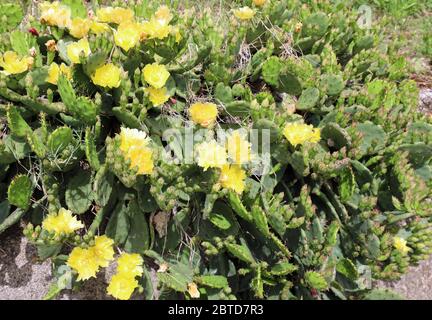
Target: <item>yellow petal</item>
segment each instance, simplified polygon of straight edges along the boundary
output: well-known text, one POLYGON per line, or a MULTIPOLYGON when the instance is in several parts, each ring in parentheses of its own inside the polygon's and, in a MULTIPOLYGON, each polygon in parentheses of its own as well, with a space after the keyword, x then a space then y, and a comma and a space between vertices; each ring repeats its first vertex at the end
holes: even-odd
POLYGON ((127 8, 115 7, 106 7, 98 10, 97 10, 96 14, 99 22, 114 23, 119 24, 127 22, 130 22, 134 20, 134 15, 133 11, 127 8))
POLYGON ((33 59, 32 57, 28 57, 20 58, 16 52, 12 51, 7 51, 1 56, 0 57, 0 67, 4 68, 3 73, 7 75, 12 74, 18 74, 22 73, 26 71, 31 67, 33 63, 33 59))
POLYGON ((121 69, 111 63, 108 63, 96 69, 94 74, 91 77, 93 83, 102 87, 113 88, 118 88, 121 82, 121 69))
POLYGON ((138 286, 138 281, 133 277, 123 274, 117 274, 113 276, 107 289, 107 293, 119 300, 129 300, 135 290, 138 286))
POLYGON ((80 39, 86 36, 87 36, 88 32, 89 32, 91 23, 88 19, 76 18, 74 18, 71 22, 69 28, 69 33, 74 37, 80 39))
POLYGON ((78 248, 80 247, 75 247, 72 251, 68 258, 67 265, 69 266, 78 273, 77 281, 86 280, 96 276, 96 274, 99 270, 99 265, 92 251, 88 249, 78 248))
POLYGON ((120 273, 128 275, 134 277, 141 276, 143 273, 143 261, 142 257, 138 254, 132 254, 124 253, 118 258, 117 263, 117 272, 120 273))
POLYGON ((110 27, 105 23, 101 23, 94 21, 93 20, 90 26, 90 31, 95 34, 100 34, 106 32, 110 30, 110 27))
POLYGON ((116 45, 127 51, 137 45, 141 38, 141 32, 142 28, 140 24, 132 22, 127 22, 119 25, 115 32, 114 37, 116 45))
POLYGON ((227 138, 226 145, 228 153, 234 164, 243 164, 248 162, 252 160, 251 149, 251 144, 246 140, 245 136, 241 134, 240 130, 234 130, 227 138))
POLYGON ((84 227, 83 223, 77 220, 77 218, 73 216, 71 211, 61 208, 57 214, 51 214, 47 216, 44 220, 42 224, 43 229, 47 230, 47 231, 56 233, 57 234, 71 234, 75 232, 75 231, 84 227))
POLYGON ((393 240, 393 246, 400 252, 404 255, 405 255, 411 250, 407 245, 407 241, 404 239, 400 237, 394 237, 393 240))
POLYGON ((246 174, 244 170, 238 165, 222 165, 219 181, 224 188, 230 189, 234 191, 239 194, 240 194, 244 191, 246 174))
POLYGON ((143 72, 143 77, 145 82, 146 82, 153 87, 157 89, 164 87, 170 75, 170 73, 169 73, 164 65, 160 65, 156 63, 152 63, 154 64, 149 64, 144 67, 143 72))
POLYGON ((171 21, 173 17, 168 6, 164 5, 161 5, 157 10, 154 15, 156 19, 166 24, 167 24, 171 21))
POLYGON ((166 102, 169 98, 169 96, 167 92, 167 88, 165 87, 159 88, 161 89, 156 89, 152 87, 149 87, 145 89, 145 92, 148 93, 149 97, 149 100, 152 102, 153 106, 158 106, 166 102))
POLYGON ((307 142, 314 143, 320 142, 321 137, 320 136, 320 129, 315 128, 311 125, 307 125, 302 123, 287 123, 284 129, 283 133, 287 140, 294 146, 301 145, 307 142))
POLYGON ((209 142, 203 142, 196 146, 197 158, 197 162, 200 167, 204 168, 204 172, 209 168, 220 168, 227 163, 227 156, 225 148, 218 144, 214 139, 209 142))
POLYGON ((234 11, 234 16, 241 20, 249 20, 253 18, 255 14, 255 11, 250 8, 246 6, 235 10, 234 11))
POLYGON ((79 42, 74 42, 68 45, 66 49, 68 57, 71 61, 73 63, 79 64, 80 62, 80 55, 82 54, 86 57, 90 55, 91 52, 89 44, 87 39, 85 38, 78 41, 79 42))
POLYGON ((71 69, 63 63, 61 63, 60 68, 57 63, 53 62, 50 66, 48 70, 48 76, 46 81, 52 84, 56 85, 59 77, 60 73, 66 76, 66 78, 70 79, 72 75, 71 73, 71 69))
POLYGON ((192 121, 195 123, 200 125, 204 127, 212 127, 216 120, 218 113, 217 106, 212 103, 202 103, 198 102, 191 105, 189 109, 189 113, 192 121))
POLYGON ((45 1, 40 6, 40 19, 41 23, 62 28, 69 27, 71 20, 71 12, 70 8, 59 3, 59 1, 55 1, 52 3, 45 1))
POLYGON ((91 250, 97 262, 100 267, 106 267, 110 264, 108 263, 113 260, 114 254, 114 248, 113 250, 114 241, 105 235, 101 236, 96 236, 95 238, 95 242, 94 246, 90 247, 89 250, 91 250))

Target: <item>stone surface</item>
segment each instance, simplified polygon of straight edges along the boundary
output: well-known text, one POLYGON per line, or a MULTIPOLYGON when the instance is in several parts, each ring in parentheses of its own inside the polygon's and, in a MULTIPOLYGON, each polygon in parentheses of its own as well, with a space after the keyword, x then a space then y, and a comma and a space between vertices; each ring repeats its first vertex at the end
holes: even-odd
MULTIPOLYGON (((26 238, 22 236, 22 229, 15 225, 0 236, 0 300, 8 300, 15 299, 24 300, 43 299, 49 289, 52 280, 51 267, 51 263, 47 261, 42 262, 38 261, 36 247, 29 243, 26 238)), ((108 282, 115 270, 113 265, 99 273, 97 278, 85 282, 79 291, 66 290, 57 298, 63 300, 78 300, 111 299, 106 294, 106 288, 108 282)))

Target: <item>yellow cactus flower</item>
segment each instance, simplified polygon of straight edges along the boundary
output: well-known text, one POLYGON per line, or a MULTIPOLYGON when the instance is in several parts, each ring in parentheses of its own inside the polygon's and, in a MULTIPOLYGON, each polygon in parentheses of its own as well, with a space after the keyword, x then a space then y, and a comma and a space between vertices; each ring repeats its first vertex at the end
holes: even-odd
POLYGON ((116 7, 106 7, 104 8, 98 9, 96 13, 98 21, 101 22, 120 24, 125 22, 134 21, 134 14, 132 10, 126 8, 116 7))
POLYGON ((131 147, 144 147, 148 145, 149 143, 149 139, 146 133, 137 129, 131 129, 123 127, 121 128, 120 137, 120 149, 123 153, 127 153, 131 147))
POLYGON ((61 63, 60 67, 57 63, 53 62, 50 66, 48 70, 48 76, 46 80, 49 83, 56 85, 58 80, 59 75, 61 74, 65 75, 67 79, 71 79, 72 75, 71 68, 66 65, 63 63, 61 63))
POLYGON ((183 38, 180 32, 180 28, 176 26, 171 29, 171 33, 175 38, 176 43, 179 43, 182 39, 183 38))
POLYGON ((247 6, 234 10, 234 13, 235 17, 241 20, 249 20, 253 18, 255 14, 255 11, 247 6))
POLYGON ((227 156, 225 148, 220 145, 214 140, 213 140, 209 142, 203 142, 196 146, 197 160, 198 165, 204 168, 204 172, 209 168, 220 168, 227 163, 227 156))
POLYGON ((71 61, 73 63, 79 64, 80 62, 80 54, 84 54, 85 57, 89 56, 91 52, 89 44, 87 39, 85 38, 78 41, 79 42, 74 42, 68 45, 67 45, 66 49, 68 57, 71 61))
POLYGON ((251 149, 251 144, 246 140, 244 135, 241 134, 240 130, 235 130, 227 137, 226 146, 229 156, 235 164, 243 164, 248 162, 252 160, 251 149))
POLYGON ((113 88, 118 88, 121 82, 121 69, 113 64, 112 63, 108 63, 96 69, 94 73, 91 77, 93 83, 102 87, 113 88))
POLYGON ((96 276, 96 274, 99 270, 99 265, 97 259, 92 250, 80 248, 81 247, 75 247, 70 254, 68 260, 66 264, 78 273, 77 281, 86 280, 96 276))
POLYGON ((137 169, 137 174, 151 174, 153 170, 154 166, 153 161, 153 152, 148 146, 150 141, 145 132, 134 129, 122 128, 120 135, 120 149, 123 153, 125 158, 130 161, 130 168, 137 169))
POLYGON ((152 63, 154 64, 149 64, 144 67, 143 72, 143 78, 145 82, 146 82, 153 87, 157 89, 159 89, 163 87, 166 83, 170 75, 170 73, 169 73, 164 65, 160 65, 156 63, 152 63))
POLYGON ((133 22, 126 22, 120 24, 114 34, 115 44, 123 49, 127 52, 131 48, 137 45, 141 38, 142 28, 140 24, 133 22))
POLYGON ((173 16, 170 11, 169 7, 165 5, 163 5, 159 7, 155 13, 154 17, 162 23, 167 24, 172 20, 173 16))
POLYGON ((3 69, 2 73, 6 75, 14 74, 18 74, 22 73, 26 71, 33 65, 34 59, 31 57, 26 57, 20 58, 16 52, 12 51, 7 51, 2 55, 0 55, 0 65, 3 69))
POLYGON ((80 39, 84 37, 88 34, 91 25, 89 20, 87 19, 77 18, 73 18, 69 26, 69 34, 76 38, 80 39))
POLYGON ((113 276, 107 289, 107 293, 116 298, 122 300, 129 300, 135 290, 138 286, 138 281, 133 277, 121 273, 113 276))
POLYGON ((171 31, 172 27, 163 20, 159 20, 153 17, 150 21, 146 21, 142 23, 142 31, 151 39, 157 39, 161 40, 169 36, 169 35, 171 31))
POLYGON ((59 0, 52 3, 46 1, 39 5, 41 13, 40 16, 40 21, 42 24, 46 24, 50 26, 56 26, 62 28, 69 26, 71 19, 71 12, 70 8, 59 3, 59 0))
POLYGON ((142 257, 138 254, 132 254, 124 253, 118 258, 117 263, 117 273, 122 274, 124 274, 133 277, 141 276, 143 273, 143 261, 142 257))
POLYGON ((158 89, 151 87, 145 88, 145 92, 149 95, 149 100, 152 102, 153 106, 157 106, 161 105, 166 102, 169 98, 170 97, 167 92, 167 88, 165 87, 158 89))
POLYGON ((105 235, 101 235, 103 236, 96 236, 95 238, 95 242, 94 246, 90 247, 89 249, 92 253, 94 256, 97 263, 100 267, 106 267, 110 264, 108 263, 113 260, 114 254, 114 248, 113 250, 114 241, 105 235))
POLYGON ((204 127, 212 127, 216 121, 218 113, 217 106, 213 103, 202 103, 198 102, 191 105, 189 109, 189 113, 192 121, 204 127))
POLYGON ((265 5, 265 4, 267 0, 253 0, 254 5, 260 7, 264 5, 265 5))
POLYGON ((67 235, 71 234, 80 229, 84 227, 84 225, 82 222, 78 221, 76 217, 72 215, 72 212, 63 208, 61 208, 57 214, 49 214, 44 220, 42 224, 43 229, 49 232, 53 232, 58 235, 63 233, 67 235))
POLYGON ((227 165, 222 166, 219 181, 224 188, 230 189, 234 191, 239 194, 240 194, 244 191, 246 174, 244 170, 238 165, 231 165, 225 164, 227 165))
POLYGON ((192 282, 188 284, 188 292, 192 299, 193 298, 198 298, 200 297, 200 293, 198 289, 197 284, 193 282, 192 282))
POLYGON ((405 255, 411 250, 407 245, 407 241, 404 239, 400 237, 394 237, 393 240, 393 245, 398 251, 404 255, 405 255))
POLYGON ((90 25, 90 31, 95 34, 101 34, 110 30, 110 27, 105 23, 100 23, 96 21, 92 21, 90 25))
POLYGON ((137 170, 137 174, 141 175, 152 174, 154 166, 153 159, 153 152, 150 148, 146 147, 142 148, 143 147, 132 147, 128 153, 128 158, 130 161, 130 167, 137 170))
POLYGON ((289 123, 284 127, 283 133, 287 140, 294 146, 301 145, 306 142, 315 143, 319 142, 321 138, 320 135, 320 129, 315 128, 311 125, 307 125, 302 123, 289 123))

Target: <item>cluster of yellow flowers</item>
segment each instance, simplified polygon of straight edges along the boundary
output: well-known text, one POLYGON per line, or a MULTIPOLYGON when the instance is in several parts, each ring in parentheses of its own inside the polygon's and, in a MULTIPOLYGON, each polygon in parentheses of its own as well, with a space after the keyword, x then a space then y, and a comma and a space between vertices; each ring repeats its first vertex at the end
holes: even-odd
POLYGON ((77 220, 77 218, 73 216, 71 211, 61 208, 57 214, 50 214, 43 220, 42 226, 46 231, 55 233, 57 235, 63 234, 67 235, 71 234, 80 229, 84 227, 83 223, 77 220))
POLYGON ((40 5, 41 13, 40 21, 44 24, 61 28, 67 28, 70 35, 78 39, 86 37, 90 32, 96 34, 111 31, 109 24, 118 24, 117 30, 114 30, 114 38, 116 45, 127 51, 145 39, 163 39, 172 34, 178 43, 181 39, 181 35, 178 27, 171 26, 170 23, 173 17, 168 7, 164 5, 159 8, 149 21, 137 22, 135 18, 134 13, 131 9, 119 7, 106 7, 98 9, 94 18, 71 18, 71 12, 70 8, 56 1, 52 3, 45 2, 40 5))
POLYGON ((138 254, 132 254, 124 253, 117 259, 117 273, 113 276, 107 289, 107 293, 118 299, 123 300, 128 300, 139 285, 135 277, 141 277, 143 273, 143 261, 142 257, 138 254))
POLYGON ((251 145, 246 139, 244 134, 239 130, 235 130, 231 134, 227 136, 225 146, 221 145, 214 139, 209 141, 203 142, 197 145, 195 150, 197 154, 197 164, 205 170, 209 168, 220 168, 220 175, 219 182, 222 187, 233 190, 239 194, 241 194, 244 190, 245 185, 246 173, 244 169, 240 166, 252 160, 251 145))
POLYGON ((295 147, 298 145, 301 145, 307 142, 314 143, 319 142, 321 138, 321 134, 320 129, 316 128, 311 125, 307 125, 302 123, 294 122, 296 123, 288 123, 284 128, 283 133, 287 140, 295 147))
POLYGON ((124 157, 130 161, 130 168, 137 170, 137 173, 141 175, 146 174, 151 174, 153 170, 154 166, 153 159, 153 151, 149 146, 150 140, 145 132, 135 129, 121 128, 120 137, 120 149, 123 153, 124 157))
POLYGON ((70 254, 66 264, 78 273, 77 281, 86 280, 95 277, 100 268, 101 267, 106 268, 112 260, 114 256, 114 251, 113 247, 114 241, 105 235, 101 236, 95 236, 94 245, 88 248, 75 247, 70 254))
POLYGON ((17 74, 23 73, 33 66, 34 61, 33 57, 24 57, 20 58, 16 52, 12 51, 7 51, 2 55, 0 55, 0 65, 3 69, 1 72, 6 75, 17 74))
POLYGON ((401 254, 405 255, 411 250, 407 245, 407 241, 404 239, 400 237, 395 236, 394 238, 393 236, 393 245, 401 254))
MULTIPOLYGON (((71 63, 80 64, 80 58, 90 56, 91 50, 87 37, 89 32, 97 34, 113 31, 115 44, 126 52, 145 39, 163 39, 172 34, 178 43, 182 38, 178 27, 171 26, 170 23, 173 17, 168 7, 164 5, 158 8, 149 21, 137 22, 132 9, 117 7, 106 7, 98 9, 94 18, 71 18, 71 12, 69 8, 56 1, 52 3, 45 2, 41 4, 41 16, 40 21, 45 24, 62 28, 67 28, 70 35, 80 40, 68 44, 66 48, 67 55, 71 63), (117 29, 112 29, 110 24, 118 24, 117 29)), ((151 86, 145 89, 153 106, 158 106, 166 102, 169 98, 167 89, 164 85, 169 77, 169 73, 164 66, 155 63, 144 67, 143 81, 147 82, 151 86)), ((107 63, 97 68, 91 78, 96 85, 108 88, 118 88, 121 82, 122 69, 111 63, 107 63)), ((51 64, 47 81, 55 85, 60 71, 68 76, 70 72, 66 70, 66 66, 58 68, 57 64, 51 64)))

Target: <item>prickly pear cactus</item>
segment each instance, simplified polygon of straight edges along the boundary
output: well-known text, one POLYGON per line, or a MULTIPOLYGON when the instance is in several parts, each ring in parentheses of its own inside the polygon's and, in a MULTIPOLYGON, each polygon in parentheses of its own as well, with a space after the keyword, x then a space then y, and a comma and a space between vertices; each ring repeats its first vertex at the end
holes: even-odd
MULTIPOLYGON (((52 259, 57 277, 45 298, 52 299, 70 284, 75 290, 112 263, 117 263, 116 273, 107 285, 107 294, 119 299, 129 299, 134 292, 146 299, 369 299, 396 297, 380 291, 370 291, 373 279, 396 280, 410 267, 432 254, 431 196, 432 186, 432 122, 416 111, 418 88, 408 77, 405 62, 393 54, 392 48, 378 48, 381 34, 378 26, 366 31, 358 27, 356 10, 347 2, 247 1, 250 7, 235 8, 217 21, 210 10, 159 5, 159 1, 117 1, 110 7, 74 1, 40 3, 36 17, 25 21, 20 29, 2 35, 0 58, 0 233, 15 224, 25 224, 24 233, 37 248, 41 259, 52 259), (157 280, 149 275, 156 269, 157 280)), ((22 18, 15 4, 0 4, 1 12, 12 12, 0 25, 3 32, 22 18)))

